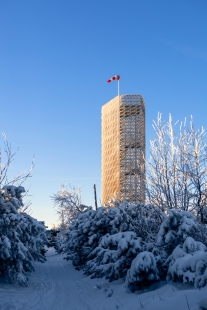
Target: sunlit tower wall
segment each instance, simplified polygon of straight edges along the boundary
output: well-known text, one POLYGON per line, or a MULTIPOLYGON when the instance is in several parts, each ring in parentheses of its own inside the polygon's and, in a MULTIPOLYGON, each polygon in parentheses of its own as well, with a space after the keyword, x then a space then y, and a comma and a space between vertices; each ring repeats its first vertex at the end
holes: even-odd
POLYGON ((145 104, 141 95, 122 95, 116 97, 107 103, 102 108, 102 204, 104 204, 114 197, 134 203, 136 202, 145 203, 145 104))

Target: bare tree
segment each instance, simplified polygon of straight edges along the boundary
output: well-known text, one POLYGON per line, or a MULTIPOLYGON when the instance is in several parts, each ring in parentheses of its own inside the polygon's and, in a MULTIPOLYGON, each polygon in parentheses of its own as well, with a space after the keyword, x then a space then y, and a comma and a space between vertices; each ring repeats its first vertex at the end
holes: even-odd
POLYGON ((78 217, 78 215, 85 212, 91 208, 84 205, 82 201, 81 194, 81 190, 79 187, 75 188, 74 186, 69 185, 69 190, 65 185, 61 185, 61 190, 52 196, 51 197, 54 202, 54 206, 56 207, 58 216, 59 216, 60 225, 65 225, 67 226, 78 217))
MULTIPOLYGON (((9 180, 8 174, 10 166, 13 161, 18 150, 14 152, 12 152, 11 145, 9 143, 5 134, 2 134, 4 141, 4 147, 3 152, 0 148, 0 189, 1 191, 13 186, 14 187, 15 186, 20 188, 23 183, 30 177, 32 176, 32 172, 35 165, 34 161, 34 157, 32 160, 32 163, 30 168, 29 171, 25 171, 10 179, 9 180)), ((18 209, 19 213, 25 213, 27 210, 27 213, 31 214, 32 213, 30 208, 29 208, 31 204, 31 201, 27 201, 18 209)), ((29 189, 25 191, 24 187, 23 189, 22 187, 22 199, 26 196, 28 196, 29 189)))
POLYGON ((207 200, 207 146, 205 140, 205 132, 204 128, 195 131, 192 117, 190 123, 190 127, 188 128, 185 121, 180 123, 179 132, 177 136, 175 128, 178 123, 173 124, 171 114, 168 122, 163 122, 160 112, 158 115, 157 122, 153 121, 153 127, 155 131, 156 135, 155 139, 150 142, 151 153, 149 162, 147 164, 147 186, 146 190, 148 202, 159 207, 163 210, 166 208, 192 211, 198 216, 200 216, 202 222, 204 222, 205 209, 207 200))
POLYGON ((191 187, 192 193, 191 197, 193 208, 201 218, 201 221, 204 222, 205 221, 204 217, 206 217, 207 195, 207 145, 204 140, 205 136, 205 131, 203 127, 199 132, 194 130, 193 122, 191 119, 190 125, 189 136, 190 144, 189 142, 190 147, 190 151, 188 157, 189 157, 188 174, 191 179, 191 187))
POLYGON ((13 153, 11 149, 11 145, 8 142, 7 138, 5 134, 2 134, 4 139, 4 152, 1 151, 1 148, 0 151, 0 189, 4 187, 6 185, 11 185, 20 186, 25 182, 27 178, 31 177, 32 172, 35 165, 34 160, 33 158, 32 163, 29 171, 25 171, 12 178, 10 181, 8 178, 8 171, 11 164, 18 150, 17 150, 13 153), (3 153, 5 154, 5 162, 3 162, 3 153))

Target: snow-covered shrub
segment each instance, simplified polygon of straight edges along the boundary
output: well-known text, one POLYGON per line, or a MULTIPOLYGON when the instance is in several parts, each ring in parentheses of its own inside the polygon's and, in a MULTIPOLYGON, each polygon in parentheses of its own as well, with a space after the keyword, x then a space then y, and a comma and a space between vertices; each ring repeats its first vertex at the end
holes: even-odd
POLYGON ((162 222, 162 213, 158 208, 151 205, 144 205, 141 204, 133 206, 133 210, 135 208, 136 212, 133 231, 135 231, 137 235, 137 236, 141 237, 144 241, 148 243, 152 243, 156 242, 156 237, 159 231, 160 226, 162 222))
POLYGON ((140 253, 136 256, 136 257, 132 262, 130 269, 128 270, 126 279, 125 284, 127 288, 128 288, 133 292, 137 290, 141 289, 159 280, 159 274, 158 270, 156 266, 156 261, 154 255, 150 252, 145 251, 140 253))
POLYGON ((50 229, 46 231, 47 238, 48 242, 47 246, 50 247, 54 247, 57 252, 60 253, 61 253, 61 247, 64 240, 62 239, 63 235, 62 232, 59 227, 51 229, 50 229))
POLYGON ((54 239, 54 243, 53 245, 57 253, 59 253, 59 254, 64 252, 66 237, 66 233, 65 231, 60 229, 57 234, 57 235, 54 239))
POLYGON ((178 245, 171 254, 166 261, 166 264, 169 265, 167 280, 187 282, 194 283, 195 288, 201 288, 207 284, 207 256, 206 247, 203 243, 195 241, 192 237, 187 237, 182 247, 178 245))
POLYGON ((88 258, 89 260, 86 265, 84 269, 86 274, 91 274, 91 277, 106 277, 109 281, 125 277, 128 269, 130 268, 132 260, 136 257, 137 254, 143 250, 143 244, 140 237, 139 239, 136 235, 136 233, 127 231, 128 232, 120 232, 116 234, 111 235, 107 234, 101 238, 99 245, 89 254, 88 258))
POLYGON ((199 307, 200 310, 207 310, 207 296, 203 297, 198 303, 199 307))
POLYGON ((199 228, 198 222, 197 224, 196 221, 196 217, 190 212, 186 211, 172 210, 168 210, 168 214, 165 214, 157 236, 157 242, 160 246, 165 245, 167 249, 168 247, 170 252, 179 244, 185 240, 187 236, 193 236, 199 228))
POLYGON ((161 279, 163 279, 167 276, 167 272, 169 267, 177 258, 183 258, 187 253, 191 253, 187 249, 192 242, 190 244, 190 240, 194 242, 194 246, 203 243, 207 245, 207 230, 205 226, 199 223, 194 215, 190 212, 186 211, 172 210, 168 210, 168 213, 163 215, 163 221, 160 227, 157 237, 157 245, 160 250, 163 253, 161 261, 157 261, 157 266, 159 270, 161 279), (164 261, 165 255, 170 256, 164 261))
POLYGON ((136 205, 131 205, 125 202, 120 205, 118 203, 116 208, 107 208, 101 207, 96 210, 91 210, 79 215, 78 219, 70 225, 67 235, 67 239, 62 247, 64 252, 67 254, 67 259, 72 259, 74 264, 77 268, 81 268, 86 264, 89 259, 93 259, 93 256, 88 255, 97 247, 102 237, 108 234, 111 235, 127 231, 136 233, 137 237, 141 237, 144 241, 155 241, 157 232, 158 232, 161 219, 160 212, 151 206, 145 206, 140 204, 136 205))
POLYGON ((44 256, 44 246, 46 243, 45 227, 43 222, 39 222, 28 214, 24 213, 18 213, 19 208, 23 205, 21 194, 24 192, 24 187, 6 186, 0 191, 0 275, 6 278, 7 281, 14 282, 18 282, 19 284, 26 285, 27 281, 26 273, 34 270, 34 262, 35 260, 43 262, 47 259, 44 256))
POLYGON ((198 241, 196 241, 191 237, 187 237, 185 241, 184 240, 183 249, 184 251, 189 254, 189 253, 191 254, 196 252, 197 251, 204 251, 205 253, 206 249, 206 246, 202 243, 198 241))
POLYGON ((148 285, 159 279, 164 280, 168 273, 168 279, 187 279, 187 276, 179 275, 174 271, 176 262, 180 259, 186 260, 188 255, 193 256, 194 252, 205 251, 205 244, 207 244, 207 231, 204 225, 199 224, 197 220, 193 214, 187 211, 169 210, 167 214, 162 214, 159 209, 149 205, 131 205, 126 202, 110 208, 101 207, 97 211, 90 210, 80 215, 77 220, 70 225, 66 241, 60 245, 66 254, 66 258, 72 260, 77 269, 83 268, 85 273, 91 275, 91 277, 106 277, 110 281, 121 278, 127 277, 129 285, 132 289, 148 285), (140 263, 136 265, 136 273, 133 267, 129 273, 128 271, 131 265, 136 257, 141 258, 135 261, 140 263), (150 269, 148 265, 141 264, 141 260, 146 261, 146 264, 150 263, 154 272, 150 269), (134 283, 134 274, 141 274, 134 283), (148 254, 141 256, 143 252, 148 254), (142 273, 141 268, 145 268, 142 273))
POLYGON ((56 242, 55 240, 59 232, 59 230, 55 228, 53 228, 48 230, 47 229, 46 234, 48 242, 47 246, 50 247, 55 247, 56 242))
POLYGON ((176 260, 185 256, 188 254, 192 254, 198 251, 202 251, 205 252, 206 248, 206 247, 203 243, 195 241, 193 238, 189 237, 187 237, 182 246, 180 243, 173 251, 171 255, 169 256, 165 262, 165 266, 166 265, 170 267, 174 264, 176 260))

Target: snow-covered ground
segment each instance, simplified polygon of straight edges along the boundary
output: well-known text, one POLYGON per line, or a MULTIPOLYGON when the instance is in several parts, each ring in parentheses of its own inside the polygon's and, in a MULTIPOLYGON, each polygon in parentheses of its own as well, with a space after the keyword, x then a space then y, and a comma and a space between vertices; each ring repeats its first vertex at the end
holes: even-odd
POLYGON ((64 260, 62 255, 57 254, 53 249, 49 249, 47 253, 47 262, 43 264, 39 263, 36 264, 36 271, 30 275, 29 287, 21 287, 16 285, 8 284, 1 280, 0 285, 0 310, 74 310, 110 310, 114 309, 127 310, 137 310, 141 309, 154 310, 199 310, 198 302, 207 295, 207 288, 196 290, 191 285, 164 283, 152 287, 147 291, 132 293, 126 290, 123 281, 115 281, 110 283, 103 279, 91 279, 83 275, 82 271, 76 271, 71 263, 64 260))

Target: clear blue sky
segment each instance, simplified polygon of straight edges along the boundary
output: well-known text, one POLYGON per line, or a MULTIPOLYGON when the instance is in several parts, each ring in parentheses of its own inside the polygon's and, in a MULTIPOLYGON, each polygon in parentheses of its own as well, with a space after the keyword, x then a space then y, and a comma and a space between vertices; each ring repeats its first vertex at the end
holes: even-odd
MULTIPOLYGON (((30 1, 26 0, 0 1, 0 131, 5 132, 14 150, 19 146, 19 150, 9 172, 15 175, 28 168, 34 153, 36 165, 32 177, 25 186, 31 186, 32 215, 40 220, 45 220, 46 224, 56 223, 57 218, 50 196, 59 190, 61 182, 81 186, 84 203, 94 206, 93 186, 96 182, 98 193, 98 202, 101 197, 101 106, 117 95, 117 81, 107 85, 107 79, 117 74, 121 75, 121 94, 142 94, 146 103, 147 154, 149 154, 149 140, 153 138, 152 120, 156 118, 159 111, 166 120, 171 112, 175 120, 193 115, 196 127, 207 126, 207 78, 207 0, 177 0, 173 1, 161 0, 109 0, 102 1, 92 0, 40 0, 30 1)), ((2 138, 0 144, 4 144, 2 138)))

